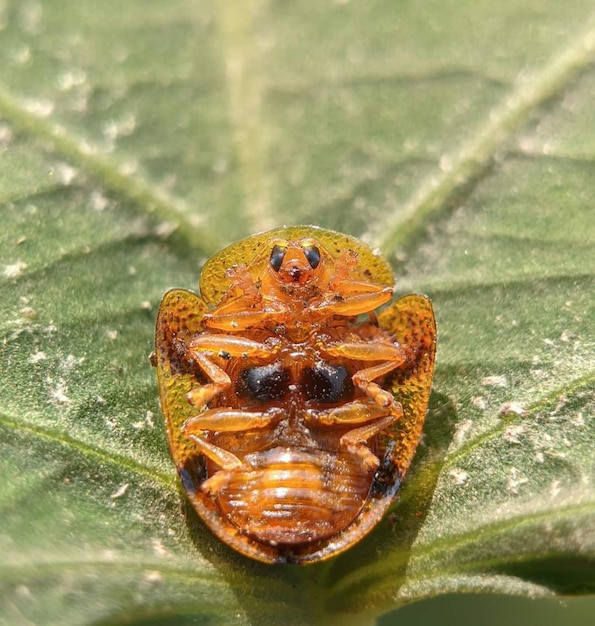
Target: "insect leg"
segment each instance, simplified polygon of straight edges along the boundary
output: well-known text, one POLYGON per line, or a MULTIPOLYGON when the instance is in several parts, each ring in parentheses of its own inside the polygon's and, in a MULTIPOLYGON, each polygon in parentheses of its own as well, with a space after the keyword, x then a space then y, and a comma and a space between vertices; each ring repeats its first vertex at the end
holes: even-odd
POLYGON ((220 432, 237 432, 249 429, 266 427, 283 415, 283 411, 273 409, 266 412, 252 412, 221 408, 207 410, 187 420, 183 426, 184 434, 196 444, 202 454, 221 467, 221 470, 215 473, 200 486, 204 492, 214 495, 224 487, 233 473, 238 470, 247 471, 251 468, 233 453, 209 442, 201 434, 206 430, 216 430, 220 432))
POLYGON ((377 365, 357 371, 352 378, 355 385, 365 393, 367 397, 371 398, 379 405, 383 407, 393 407, 397 404, 392 393, 383 389, 376 383, 372 380, 389 373, 398 367, 399 362, 388 361, 377 365))
POLYGON ((324 348, 324 352, 332 356, 361 361, 383 361, 382 363, 357 371, 352 377, 354 384, 368 397, 372 399, 380 406, 391 408, 391 413, 396 416, 401 412, 391 393, 381 388, 374 380, 389 373, 400 366, 406 361, 402 348, 393 343, 385 342, 380 343, 368 342, 347 342, 342 344, 336 344, 324 348))
POLYGON ((274 355, 277 349, 269 345, 234 335, 204 333, 195 337, 189 342, 188 347, 190 351, 193 355, 204 352, 217 354, 226 358, 232 357, 253 358, 265 359, 274 355))
POLYGON ((377 404, 373 399, 365 397, 333 408, 321 410, 319 409, 311 409, 306 412, 305 419, 308 424, 329 426, 338 425, 355 425, 362 424, 387 416, 387 409, 377 404))
POLYGON ((186 436, 195 436, 204 430, 224 432, 239 432, 251 429, 257 429, 266 427, 277 421, 283 416, 284 412, 282 409, 270 409, 266 411, 248 411, 237 409, 222 408, 218 408, 208 409, 195 416, 188 419, 183 426, 186 436))
POLYGON ((187 395, 188 402, 194 406, 201 407, 208 403, 215 396, 230 387, 231 380, 225 370, 210 359, 216 357, 227 359, 235 357, 267 360, 275 356, 275 349, 265 344, 233 335, 203 334, 196 337, 189 342, 188 351, 211 382, 191 390, 187 395))
POLYGON ((202 454, 218 465, 224 470, 233 471, 240 469, 247 469, 243 462, 234 454, 226 450, 207 441, 199 436, 194 434, 190 434, 189 437, 200 450, 202 454))
POLYGON ((394 408, 387 416, 387 408, 379 405, 373 398, 364 398, 346 404, 342 406, 322 411, 309 411, 306 419, 310 423, 317 423, 327 425, 337 425, 364 424, 346 432, 340 439, 340 445, 346 448, 352 453, 360 457, 362 461, 368 468, 376 469, 380 461, 365 444, 366 441, 388 427, 402 415, 402 406, 396 402, 394 408))
POLYGON ((352 453, 360 457, 365 466, 371 469, 377 469, 380 463, 380 461, 377 456, 373 454, 369 447, 365 445, 366 441, 391 425, 396 419, 395 415, 391 414, 380 419, 360 427, 352 429, 343 435, 340 440, 340 445, 345 447, 352 453))
POLYGON ((370 285, 366 283, 359 283, 355 281, 350 281, 342 285, 342 289, 335 290, 342 297, 323 302, 314 308, 329 315, 354 316, 370 312, 389 301, 392 297, 393 291, 391 287, 380 288, 374 285, 370 285), (370 287, 374 287, 374 291, 366 291, 370 287))

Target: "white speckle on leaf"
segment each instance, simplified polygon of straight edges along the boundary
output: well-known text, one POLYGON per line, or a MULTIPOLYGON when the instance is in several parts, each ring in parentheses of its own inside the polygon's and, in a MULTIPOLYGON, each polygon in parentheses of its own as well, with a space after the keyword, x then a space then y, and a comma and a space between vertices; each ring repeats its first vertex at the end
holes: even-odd
POLYGON ((64 185, 68 186, 72 184, 76 177, 78 173, 77 169, 65 163, 60 163, 56 165, 55 169, 59 182, 64 185))
POLYGON ((21 66, 25 66, 30 62, 32 57, 31 50, 30 46, 23 45, 11 51, 11 57, 15 65, 21 66))
POLYGON ((55 107, 53 102, 48 100, 36 99, 29 99, 24 102, 24 108, 30 113, 39 118, 45 119, 49 117, 53 112, 55 107))
POLYGON ((195 213, 191 213, 189 216, 189 222, 191 226, 197 227, 204 223, 206 218, 206 214, 202 214, 197 212, 195 213))
POLYGON ((162 576, 160 572, 156 571, 148 571, 144 573, 144 580, 151 585, 159 585, 162 581, 162 576))
POLYGON ((177 224, 170 222, 162 222, 156 226, 154 230, 156 236, 163 239, 167 239, 177 228, 177 224))
POLYGON ((508 379, 504 376, 498 376, 489 376, 482 378, 481 382, 483 386, 492 387, 497 387, 504 388, 508 387, 508 379))
POLYGON ((86 73, 81 69, 77 68, 73 68, 62 73, 58 78, 58 88, 62 91, 69 91, 74 88, 82 86, 85 82, 87 77, 86 73))
POLYGON ((130 176, 136 173, 138 169, 138 160, 131 159, 122 163, 118 169, 120 173, 124 176, 130 176))
POLYGON ((504 430, 503 435, 504 440, 509 443, 516 444, 521 444, 520 438, 525 432, 525 425, 515 425, 509 427, 504 430))
POLYGON ((107 197, 99 191, 93 191, 90 195, 89 199, 91 208, 96 211, 100 212, 106 209, 109 203, 107 197))
POLYGON ((585 426, 585 421, 584 416, 582 412, 578 412, 574 418, 572 418, 571 423, 576 426, 583 427, 585 426))
POLYGON ((38 31, 43 17, 43 8, 40 2, 31 0, 30 2, 23 2, 19 16, 23 29, 29 33, 34 33, 38 31))
POLYGON ((0 123, 0 148, 4 148, 8 146, 13 139, 14 135, 13 131, 11 127, 4 123, 0 123))
POLYGON ((471 400, 472 404, 477 408, 483 411, 487 408, 487 402, 485 398, 481 396, 474 396, 471 400))
POLYGON ((576 339, 576 335, 569 330, 566 329, 561 333, 560 338, 561 341, 567 343, 573 340, 574 339, 576 339))
POLYGON ((30 588, 25 585, 20 584, 15 587, 15 591, 16 595, 23 599, 32 600, 34 596, 31 592, 30 588))
POLYGON ((519 488, 524 484, 528 482, 528 479, 520 474, 520 473, 514 466, 511 470, 507 483, 507 489, 510 494, 517 495, 519 492, 519 488))
POLYGON ((101 552, 101 557, 104 561, 108 562, 112 562, 115 561, 118 555, 116 551, 107 549, 101 552))
POLYGON ((37 314, 36 310, 31 307, 27 306, 20 308, 20 313, 22 317, 28 320, 32 320, 36 318, 37 314))
POLYGON ((136 119, 134 115, 129 113, 121 118, 109 120, 103 127, 103 134, 109 139, 113 141, 122 136, 128 136, 132 134, 136 127, 136 119))
POLYGON ((169 557, 172 555, 163 544, 160 539, 153 539, 152 544, 153 550, 156 555, 162 557, 169 557))
POLYGON ((457 424, 453 438, 455 443, 459 445, 463 443, 467 435, 473 424, 472 420, 464 420, 457 424))
POLYGON ((36 364, 46 360, 47 356, 45 352, 41 351, 37 351, 37 352, 31 355, 28 361, 28 362, 32 364, 36 364))
POLYGON ((178 225, 171 222, 162 222, 155 227, 155 233, 158 237, 162 239, 166 239, 177 229, 178 225))
POLYGON ((4 266, 4 273, 5 277, 9 279, 13 279, 18 277, 27 269, 28 265, 24 262, 19 260, 14 263, 4 266))
POLYGON ((468 479, 468 472, 456 468, 449 471, 449 474, 453 479, 454 484, 459 485, 463 485, 468 479))
POLYGON ((63 371, 69 372, 73 370, 84 362, 85 357, 76 357, 71 354, 69 354, 64 357, 61 360, 60 366, 63 371))
POLYGON ((145 416, 144 420, 140 420, 136 422, 132 423, 132 427, 138 430, 143 430, 145 427, 154 428, 154 424, 153 419, 154 414, 149 410, 147 410, 145 416))
POLYGON ((561 491, 561 481, 557 479, 555 479, 550 486, 549 490, 549 494, 552 498, 556 498, 560 493, 561 491))
POLYGON ((71 400, 67 394, 68 388, 64 380, 60 380, 54 386, 50 388, 50 401, 54 404, 58 406, 67 406, 71 404, 71 400))
POLYGON ((125 495, 129 487, 129 483, 124 483, 112 494, 110 496, 111 499, 114 500, 118 499, 125 495))
POLYGON ((447 154, 443 154, 440 158, 439 162, 439 166, 440 170, 444 172, 448 172, 452 170, 453 165, 453 161, 452 156, 451 156, 447 154))
POLYGON ((565 395, 560 395, 557 402, 555 407, 553 409, 549 414, 550 417, 553 417, 557 415, 560 411, 562 409, 565 407, 569 400, 567 396, 565 395))
POLYGON ((129 232, 134 235, 138 237, 142 237, 147 236, 150 232, 150 228, 147 222, 143 217, 140 217, 131 222, 129 232))
POLYGON ((106 428, 110 431, 113 431, 116 427, 118 425, 116 421, 112 418, 107 417, 105 416, 101 416, 106 428))
POLYGON ((515 415, 524 416, 529 413, 519 404, 513 401, 509 401, 502 404, 499 409, 499 415, 515 415))
POLYGON ((100 153, 104 149, 97 145, 90 142, 86 139, 82 139, 79 144, 81 152, 88 155, 94 155, 100 153))

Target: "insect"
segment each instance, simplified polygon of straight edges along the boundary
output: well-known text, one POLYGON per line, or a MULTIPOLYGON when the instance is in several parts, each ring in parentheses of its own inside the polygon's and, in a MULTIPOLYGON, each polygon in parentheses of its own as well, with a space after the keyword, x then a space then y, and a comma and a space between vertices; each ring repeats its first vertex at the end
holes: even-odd
POLYGON ((207 526, 222 540, 242 554, 267 563, 310 563, 334 556, 357 542, 379 522, 397 494, 419 441, 429 399, 437 334, 431 301, 423 295, 407 295, 375 314, 393 298, 393 274, 387 262, 354 237, 311 226, 282 227, 244 239, 222 250, 205 264, 200 277, 200 296, 185 289, 172 289, 163 296, 157 319, 155 353, 161 405, 166 422, 171 452, 188 498, 207 526))

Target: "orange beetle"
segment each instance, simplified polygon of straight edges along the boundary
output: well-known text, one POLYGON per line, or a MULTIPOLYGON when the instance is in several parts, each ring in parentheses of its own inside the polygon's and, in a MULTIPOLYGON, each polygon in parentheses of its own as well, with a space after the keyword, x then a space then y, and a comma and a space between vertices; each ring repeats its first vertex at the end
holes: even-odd
POLYGON ((393 275, 388 263, 361 242, 349 236, 311 226, 282 227, 241 240, 224 249, 205 264, 200 279, 201 297, 184 289, 169 290, 162 299, 157 320, 155 352, 161 403, 167 426, 171 452, 186 493, 202 519, 218 537, 240 553, 267 563, 308 563, 332 557, 356 543, 375 526, 392 503, 408 469, 420 437, 429 397, 434 363, 436 332, 431 301, 422 295, 406 295, 376 315, 375 310, 393 299, 393 275))

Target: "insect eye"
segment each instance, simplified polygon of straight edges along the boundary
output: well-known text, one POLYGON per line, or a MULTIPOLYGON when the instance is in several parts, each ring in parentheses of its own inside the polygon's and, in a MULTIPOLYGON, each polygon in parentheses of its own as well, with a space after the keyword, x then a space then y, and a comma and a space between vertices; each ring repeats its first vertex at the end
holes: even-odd
POLYGON ((271 252, 270 259, 270 265, 277 273, 281 267, 286 251, 286 247, 281 245, 274 245, 271 252))
POLYGON ((312 269, 316 269, 320 262, 320 250, 315 246, 313 245, 303 246, 304 253, 312 269))

